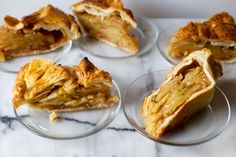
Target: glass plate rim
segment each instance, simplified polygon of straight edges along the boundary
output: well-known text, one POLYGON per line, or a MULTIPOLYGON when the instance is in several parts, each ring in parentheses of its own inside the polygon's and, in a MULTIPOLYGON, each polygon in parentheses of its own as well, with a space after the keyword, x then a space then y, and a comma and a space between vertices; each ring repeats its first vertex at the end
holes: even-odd
POLYGON ((82 135, 68 137, 64 137, 50 136, 49 135, 37 130, 36 130, 33 128, 24 123, 18 115, 16 110, 13 106, 14 113, 18 122, 27 130, 32 133, 41 137, 48 138, 48 139, 61 140, 72 140, 84 138, 95 134, 104 129, 112 122, 117 115, 121 107, 122 101, 123 100, 122 97, 119 86, 118 85, 115 80, 112 80, 112 83, 117 91, 120 98, 119 101, 116 106, 114 113, 110 118, 106 120, 98 126, 90 131, 82 135))
MULTIPOLYGON (((134 57, 137 57, 143 55, 149 51, 154 47, 157 42, 159 36, 159 32, 158 28, 155 24, 155 23, 151 21, 152 20, 147 18, 147 17, 136 17, 137 22, 138 21, 141 20, 139 21, 144 21, 149 24, 152 28, 155 35, 154 41, 153 39, 151 45, 152 46, 146 47, 145 48, 145 49, 140 52, 137 53, 132 55, 119 57, 113 57, 98 55, 93 53, 86 49, 82 46, 79 46, 80 49, 86 52, 86 54, 87 54, 93 57, 97 57, 103 59, 107 59, 114 60, 118 59, 119 60, 126 59, 134 57)), ((81 37, 84 39, 87 35, 85 34, 84 33, 81 37)), ((140 29, 137 30, 141 31, 140 29)))
MULTIPOLYGON (((61 61, 62 57, 63 57, 68 53, 71 51, 72 47, 72 40, 68 40, 70 41, 66 42, 63 46, 59 47, 52 51, 56 51, 56 50, 64 47, 64 48, 61 52, 60 51, 58 55, 56 55, 56 57, 52 59, 55 63, 59 63, 57 62, 61 61)), ((0 72, 8 73, 11 74, 15 74, 17 73, 19 69, 15 70, 7 70, 0 67, 0 72)), ((44 54, 50 53, 51 52, 48 52, 44 54)), ((43 58, 41 57, 36 57, 39 58, 43 58)), ((33 54, 32 56, 34 56, 33 54)))
POLYGON ((164 29, 161 30, 158 36, 157 43, 157 48, 163 58, 169 63, 174 66, 178 64, 172 61, 171 60, 167 55, 167 53, 166 53, 161 49, 160 42, 162 39, 160 37, 163 33, 164 32, 169 28, 173 28, 171 27, 177 28, 176 30, 181 27, 183 27, 183 25, 179 24, 176 25, 175 23, 175 25, 171 24, 167 25, 164 29))
POLYGON ((178 143, 170 142, 165 140, 157 139, 153 137, 146 132, 141 131, 141 129, 134 124, 127 113, 125 108, 126 104, 125 103, 127 92, 127 91, 131 85, 141 78, 149 75, 155 73, 160 73, 169 72, 171 69, 167 70, 159 70, 146 73, 138 77, 128 85, 124 93, 123 98, 123 102, 122 109, 126 119, 133 128, 143 136, 153 141, 158 143, 167 145, 172 146, 182 146, 180 147, 187 146, 192 146, 201 144, 209 141, 213 139, 219 135, 223 132, 230 122, 231 118, 231 110, 230 103, 227 97, 220 87, 216 84, 215 85, 216 88, 224 98, 226 102, 227 106, 228 116, 227 114, 227 119, 224 125, 217 131, 209 134, 209 135, 210 136, 201 138, 201 140, 192 140, 192 142, 190 143, 178 143))

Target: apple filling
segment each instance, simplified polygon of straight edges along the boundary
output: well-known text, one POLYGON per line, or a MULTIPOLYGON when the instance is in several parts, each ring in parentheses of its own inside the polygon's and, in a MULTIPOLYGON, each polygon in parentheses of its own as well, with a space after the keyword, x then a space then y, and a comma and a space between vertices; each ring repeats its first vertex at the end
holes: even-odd
MULTIPOLYGON (((111 84, 110 80, 100 80, 99 82, 95 82, 86 86, 87 87, 77 84, 78 80, 74 71, 66 71, 69 70, 67 67, 60 67, 64 70, 74 76, 69 79, 62 79, 57 82, 53 82, 56 84, 49 84, 49 86, 41 89, 37 88, 33 88, 26 93, 24 97, 27 103, 31 105, 32 107, 37 108, 51 110, 60 110, 70 108, 91 108, 89 109, 98 108, 103 108, 106 103, 108 108, 110 104, 117 102, 120 98, 111 96, 110 90, 111 84), (35 89, 39 90, 35 93, 35 89)), ((44 79, 42 74, 35 83, 40 82, 44 79)))
POLYGON ((27 100, 29 104, 33 107, 42 109, 53 110, 60 110, 70 108, 68 109, 77 108, 88 108, 93 109, 105 107, 106 104, 108 108, 110 104, 117 102, 120 99, 117 97, 111 97, 109 88, 105 87, 101 88, 97 88, 99 89, 91 88, 82 88, 83 92, 79 91, 74 92, 76 93, 70 93, 72 94, 67 93, 59 92, 64 89, 58 89, 49 94, 49 95, 37 100, 27 100))
POLYGON ((210 85, 210 81, 209 80, 205 74, 201 66, 195 64, 190 66, 192 66, 192 67, 188 69, 183 71, 177 75, 171 80, 166 83, 159 88, 158 92, 155 96, 151 97, 150 98, 150 103, 148 110, 148 114, 149 116, 145 119, 145 123, 148 124, 146 128, 147 132, 156 132, 153 130, 158 130, 164 119, 169 117, 194 94, 199 91, 209 86, 210 85))
POLYGON ((216 60, 221 61, 226 61, 231 59, 235 59, 236 57, 236 47, 232 46, 216 46, 206 45, 206 48, 210 49, 212 52, 216 60))
POLYGON ((225 46, 219 42, 217 43, 219 44, 214 44, 214 42, 205 41, 200 39, 191 38, 187 38, 187 39, 182 40, 173 44, 172 49, 170 53, 170 56, 176 58, 181 58, 187 56, 190 52, 204 48, 206 48, 210 49, 214 56, 217 61, 226 61, 231 59, 236 58, 236 47, 234 46, 225 46))
POLYGON ((54 111, 58 111, 62 112, 95 109, 110 107, 116 104, 119 100, 119 96, 113 96, 111 91, 112 83, 112 79, 109 73, 99 69, 95 66, 85 57, 79 64, 72 67, 57 65, 50 60, 41 58, 43 59, 35 59, 28 63, 23 66, 19 72, 17 76, 16 83, 14 90, 13 104, 16 108, 24 104, 27 104, 32 107, 43 110, 54 111))
POLYGON ((22 52, 37 51, 43 51, 48 50, 52 48, 54 43, 60 42, 63 38, 63 36, 60 30, 48 31, 41 29, 37 31, 33 31, 29 29, 18 30, 18 31, 7 29, 3 27, 0 27, 0 50, 2 54, 4 54, 5 59, 9 59, 13 56, 17 56, 18 57, 25 54, 22 52))
POLYGON ((138 38, 134 36, 132 36, 129 32, 129 30, 133 29, 129 23, 121 19, 120 15, 115 15, 119 13, 114 13, 108 16, 98 16, 85 13, 75 13, 78 19, 84 28, 87 33, 93 37, 106 42, 112 45, 119 47, 132 53, 136 53, 138 50, 138 46, 137 48, 138 42, 138 38))

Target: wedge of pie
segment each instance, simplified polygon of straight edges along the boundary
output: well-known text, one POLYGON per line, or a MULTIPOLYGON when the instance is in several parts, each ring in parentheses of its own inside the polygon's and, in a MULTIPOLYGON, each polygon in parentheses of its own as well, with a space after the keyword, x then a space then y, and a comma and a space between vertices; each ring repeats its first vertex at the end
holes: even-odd
POLYGON ((63 112, 75 111, 104 108, 110 107, 116 104, 119 100, 119 96, 113 96, 111 92, 112 79, 108 72, 101 70, 96 67, 85 57, 80 63, 80 64, 73 67, 63 66, 54 64, 50 59, 39 58, 41 59, 35 59, 30 62, 25 64, 20 70, 17 75, 13 92, 13 102, 15 109, 24 104, 37 109, 52 111, 63 112))
POLYGON ((10 16, 5 16, 4 19, 5 24, 0 27, 0 60, 2 61, 16 57, 26 56, 31 55, 49 52, 58 48, 62 46, 70 40, 77 39, 80 37, 80 31, 78 26, 74 18, 70 15, 66 14, 60 10, 56 8, 51 5, 48 5, 29 15, 24 17, 20 20, 10 16))
POLYGON ((119 0, 86 0, 81 2, 74 4, 71 8, 75 14, 79 21, 82 26, 85 30, 90 36, 126 51, 133 53, 137 53, 139 49, 139 43, 138 38, 130 34, 130 30, 134 29, 137 25, 132 13, 130 10, 124 8, 122 2, 119 0))
POLYGON ((183 123, 196 113, 201 110, 207 107, 212 100, 214 95, 215 81, 218 77, 222 75, 222 69, 221 64, 215 61, 213 56, 208 49, 203 49, 191 53, 190 55, 185 58, 175 67, 171 71, 167 76, 165 80, 158 89, 156 89, 149 95, 144 99, 142 107, 142 113, 144 120, 146 131, 154 137, 158 138, 162 136, 170 130, 174 128, 183 123))
POLYGON ((168 55, 174 58, 180 59, 186 56, 191 52, 195 50, 199 50, 203 48, 207 48, 211 50, 217 61, 228 63, 235 62, 236 60, 236 23, 232 16, 225 12, 223 12, 215 15, 210 18, 206 21, 201 23, 191 22, 187 24, 187 25, 183 27, 178 29, 172 37, 169 43, 168 50, 168 55))

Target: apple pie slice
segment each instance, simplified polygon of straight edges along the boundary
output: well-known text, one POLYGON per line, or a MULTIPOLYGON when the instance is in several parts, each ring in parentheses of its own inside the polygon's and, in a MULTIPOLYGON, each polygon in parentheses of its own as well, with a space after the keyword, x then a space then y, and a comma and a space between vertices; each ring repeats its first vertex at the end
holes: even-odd
POLYGON ((126 51, 133 53, 137 53, 139 49, 139 45, 138 38, 130 34, 130 30, 134 29, 137 25, 135 20, 131 11, 125 8, 120 0, 84 0, 84 1, 74 4, 71 8, 75 14, 81 24, 85 30, 90 36, 126 51))
POLYGON ((213 56, 208 49, 203 49, 198 51, 193 52, 187 57, 182 60, 168 75, 165 80, 158 89, 155 90, 149 95, 144 99, 142 107, 142 115, 143 115, 146 128, 146 131, 154 137, 158 138, 165 134, 169 130, 183 123, 197 112, 207 107, 212 100, 214 95, 215 80, 222 75, 222 68, 220 64, 214 60, 213 56))
POLYGON ((48 59, 41 58, 39 59, 35 59, 28 63, 23 66, 20 70, 17 75, 13 92, 13 102, 15 109, 24 104, 26 104, 31 107, 43 110, 62 112, 76 111, 81 110, 96 109, 110 107, 117 103, 119 101, 119 97, 111 94, 112 79, 108 72, 101 70, 96 67, 86 58, 81 61, 79 65, 72 67, 57 65, 52 61, 48 59))
POLYGON ((26 56, 31 55, 50 52, 51 51, 62 46, 70 40, 74 39, 78 39, 80 36, 79 28, 73 16, 66 14, 60 10, 50 5, 48 5, 29 15, 24 17, 20 20, 10 16, 5 16, 4 19, 5 25, 0 27, 0 60, 2 61, 16 57, 26 56))
POLYGON ((236 62, 236 23, 233 17, 226 12, 222 12, 215 15, 210 18, 206 21, 201 23, 191 22, 185 26, 177 30, 170 40, 168 48, 168 55, 174 58, 180 59, 186 56, 191 52, 195 50, 199 50, 203 48, 207 48, 211 50, 216 60, 226 63, 236 62))

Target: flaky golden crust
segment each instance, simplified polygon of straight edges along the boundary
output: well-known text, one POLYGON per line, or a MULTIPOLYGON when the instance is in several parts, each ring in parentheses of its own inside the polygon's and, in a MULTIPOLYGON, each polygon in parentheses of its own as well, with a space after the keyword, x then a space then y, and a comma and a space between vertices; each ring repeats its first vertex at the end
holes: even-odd
POLYGON ((27 91, 27 89, 31 89, 35 83, 38 78, 41 77, 48 66, 53 65, 53 61, 43 58, 38 58, 40 59, 36 59, 30 63, 26 63, 23 67, 21 67, 17 75, 16 76, 15 84, 13 88, 13 104, 15 108, 18 108, 24 101, 24 96, 27 91))
POLYGON ((17 108, 23 104, 27 104, 32 107, 43 110, 54 111, 59 111, 63 112, 72 111, 92 109, 97 109, 111 106, 120 99, 119 98, 111 95, 110 90, 112 79, 109 73, 99 69, 95 66, 86 58, 83 59, 79 65, 72 67, 57 65, 55 65, 52 60, 40 58, 39 59, 35 59, 30 62, 25 64, 20 70, 17 74, 15 84, 13 88, 13 99, 12 101, 15 108, 17 108))
POLYGON ((188 23, 187 25, 178 29, 172 37, 169 43, 168 48, 168 54, 172 57, 177 58, 181 58, 188 55, 191 51, 198 50, 205 48, 210 48, 215 56, 217 61, 227 62, 231 62, 236 61, 236 58, 234 54, 236 54, 236 23, 232 16, 225 12, 223 12, 215 15, 210 18, 206 21, 201 23, 193 22, 188 23), (223 49, 230 49, 227 51, 223 49), (233 54, 229 54, 229 52, 232 53, 233 54), (214 50, 217 49, 218 51, 214 50))
POLYGON ((62 46, 70 40, 77 39, 80 37, 80 31, 78 26, 73 16, 66 14, 60 10, 56 8, 51 5, 48 5, 31 14, 22 18, 21 21, 15 18, 7 15, 4 18, 5 25, 0 27, 0 35, 3 37, 0 37, 0 51, 4 54, 6 59, 9 59, 15 57, 31 55, 49 52, 57 48, 62 46), (14 46, 11 45, 14 44, 14 46))
POLYGON ((20 69, 16 77, 15 86, 14 84, 13 91, 13 98, 12 102, 15 108, 18 108, 24 101, 24 94, 26 93, 27 87, 26 89, 26 84, 24 80, 25 74, 29 65, 29 63, 26 64, 22 67, 20 69))
POLYGON ((108 83, 112 81, 112 79, 109 74, 109 73, 99 69, 91 63, 88 59, 89 58, 84 58, 80 63, 79 65, 75 66, 74 67, 75 70, 78 78, 78 83, 81 84, 86 87, 90 85, 92 83, 99 81, 104 80, 108 81, 108 83))
POLYGON ((228 40, 236 42, 236 24, 232 16, 225 12, 223 12, 218 14, 217 14, 210 18, 209 20, 202 23, 197 23, 191 22, 187 24, 187 25, 181 28, 174 34, 175 40, 182 40, 189 37, 200 37, 209 39, 228 40))
POLYGON ((111 13, 117 12, 119 13, 121 17, 129 23, 130 23, 133 28, 134 28, 138 25, 137 24, 132 13, 129 9, 125 9, 121 0, 85 0, 81 2, 79 2, 77 3, 72 5, 71 8, 74 12, 85 12, 85 9, 83 8, 87 7, 91 9, 96 9, 100 11, 97 15, 104 16, 108 14, 113 14, 111 13))

